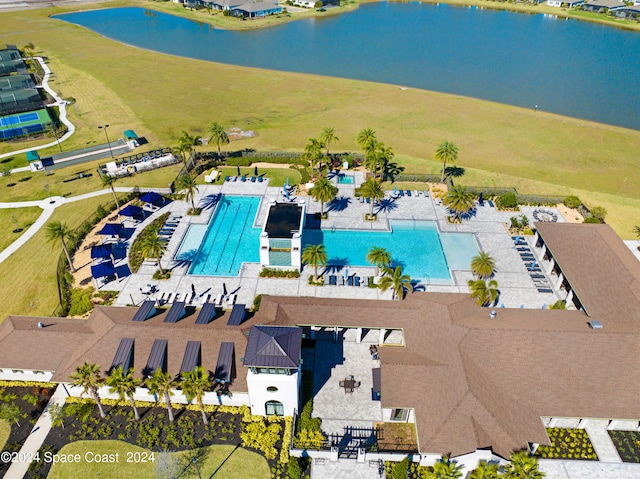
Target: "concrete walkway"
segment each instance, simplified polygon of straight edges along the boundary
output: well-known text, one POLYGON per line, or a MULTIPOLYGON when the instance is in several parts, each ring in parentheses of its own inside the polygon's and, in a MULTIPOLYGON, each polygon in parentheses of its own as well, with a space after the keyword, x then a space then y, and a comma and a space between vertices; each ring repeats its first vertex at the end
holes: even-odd
MULTIPOLYGON (((48 404, 21 448, 18 457, 35 457, 35 455, 42 445, 52 427, 49 412, 49 408, 51 404, 56 404, 63 406, 68 395, 63 384, 59 384, 56 389, 48 404)), ((22 479, 27 472, 31 462, 13 462, 4 477, 4 479, 22 479)))
MULTIPOLYGON (((32 57, 40 63, 45 74, 42 83, 42 88, 55 99, 55 102, 47 106, 58 106, 60 120, 67 128, 67 132, 61 137, 55 141, 47 144, 15 151, 3 154, 0 154, 0 159, 29 151, 44 149, 55 146, 71 137, 75 131, 75 126, 67 119, 66 110, 67 102, 60 97, 49 85, 48 83, 51 73, 50 69, 42 57, 32 57)), ((12 170, 12 172, 24 171, 29 169, 29 167, 23 167, 12 170)))
MULTIPOLYGON (((52 197, 44 200, 36 201, 14 202, 6 202, 0 203, 0 209, 31 207, 37 206, 44 210, 38 218, 23 234, 0 253, 0 264, 4 261, 35 235, 36 232, 45 225, 57 207, 67 203, 75 202, 107 194, 112 194, 111 189, 104 189, 68 198, 60 197, 52 197)), ((169 189, 147 188, 138 188, 139 191, 154 191, 160 193, 169 193, 169 189)), ((119 193, 127 193, 133 191, 135 187, 115 187, 115 191, 119 193)))

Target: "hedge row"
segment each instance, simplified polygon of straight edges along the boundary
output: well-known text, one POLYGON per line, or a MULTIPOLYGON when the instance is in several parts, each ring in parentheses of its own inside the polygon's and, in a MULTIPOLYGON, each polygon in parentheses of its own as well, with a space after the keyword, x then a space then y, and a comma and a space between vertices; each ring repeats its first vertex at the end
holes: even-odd
POLYGON ((279 156, 275 157, 245 157, 229 158, 225 161, 227 166, 242 166, 246 167, 257 161, 273 164, 292 164, 305 166, 308 162, 301 158, 298 153, 296 156, 288 157, 279 156))

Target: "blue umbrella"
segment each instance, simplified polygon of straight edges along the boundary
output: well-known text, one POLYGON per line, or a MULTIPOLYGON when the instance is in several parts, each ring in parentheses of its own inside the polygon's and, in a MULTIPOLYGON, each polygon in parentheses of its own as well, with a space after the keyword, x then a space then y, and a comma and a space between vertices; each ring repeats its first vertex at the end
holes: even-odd
POLYGON ((164 202, 165 197, 155 192, 151 191, 141 196, 140 199, 142 202, 150 204, 155 204, 159 202, 164 202))
POLYGON ((113 264, 110 260, 97 265, 91 266, 92 278, 99 278, 107 276, 113 276, 116 272, 113 264))
POLYGON ((128 205, 120 211, 120 214, 124 216, 131 217, 137 216, 142 214, 143 212, 142 208, 132 205, 128 205))
POLYGON ((111 244, 100 245, 92 246, 91 251, 91 259, 103 258, 107 258, 111 257, 113 253, 111 244))
POLYGON ((108 223, 100 230, 99 235, 104 235, 115 236, 119 234, 119 233, 122 229, 122 225, 118 223, 108 223))

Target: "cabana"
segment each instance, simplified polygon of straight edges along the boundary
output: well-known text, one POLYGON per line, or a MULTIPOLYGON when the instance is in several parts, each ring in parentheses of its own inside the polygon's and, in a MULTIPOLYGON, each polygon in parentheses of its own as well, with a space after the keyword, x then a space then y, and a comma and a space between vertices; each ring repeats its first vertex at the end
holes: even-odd
POLYGON ((119 213, 120 215, 128 217, 143 216, 143 209, 137 206, 133 205, 127 205, 126 207, 122 209, 119 213))
POLYGON ((100 259, 109 259, 114 260, 112 244, 105 244, 101 245, 96 245, 92 246, 91 251, 91 260, 100 259))
POLYGON ((166 201, 165 197, 155 192, 151 191, 143 195, 139 198, 142 202, 147 204, 151 207, 153 206, 157 206, 158 204, 162 204, 166 201))
MULTIPOLYGON (((93 281, 107 277, 113 276, 118 277, 116 270, 112 262, 110 260, 99 264, 91 266, 92 278, 95 280, 93 281)), ((96 283, 96 288, 100 287, 96 283)))

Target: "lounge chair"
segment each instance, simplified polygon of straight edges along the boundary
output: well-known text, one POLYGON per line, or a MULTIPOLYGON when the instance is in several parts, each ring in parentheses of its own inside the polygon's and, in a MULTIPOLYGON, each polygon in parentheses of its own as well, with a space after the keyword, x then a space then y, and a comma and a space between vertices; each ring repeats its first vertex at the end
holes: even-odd
POLYGON ((193 293, 191 292, 187 293, 186 293, 184 298, 183 301, 186 304, 190 304, 192 301, 194 297, 193 293))
POLYGON ((335 286, 336 284, 337 286, 337 277, 334 275, 330 275, 329 278, 329 285, 335 286))
POLYGON ((251 177, 251 182, 254 183, 255 183, 257 178, 254 176, 251 177))
POLYGON ((224 296, 223 294, 219 294, 215 296, 214 304, 217 306, 221 306, 224 296))
POLYGON ((368 196, 365 200, 367 204, 370 204, 371 202, 371 198, 369 197, 368 196))
POLYGON ((339 277, 338 275, 338 285, 340 286, 344 286, 345 284, 345 280, 344 276, 340 275, 339 277))
POLYGON ((230 180, 231 177, 230 176, 226 176, 225 178, 225 182, 231 181, 230 180))
POLYGON ((488 200, 488 203, 490 207, 495 207, 495 206, 492 200, 488 200))
POLYGON ((402 190, 398 190, 398 192, 399 196, 403 197, 404 195, 404 191, 402 190))
POLYGON ((353 286, 354 284, 354 278, 353 276, 349 276, 347 279, 347 285, 349 286, 353 286))
POLYGON ((361 284, 361 280, 359 276, 355 276, 353 280, 354 286, 355 286, 359 287, 361 284))
POLYGON ((406 190, 406 195, 410 197, 412 196, 412 194, 410 190, 406 190))
POLYGON ((166 302, 167 304, 171 304, 174 302, 177 295, 174 293, 169 293, 167 297, 166 302))
POLYGON ((538 292, 543 293, 553 293, 553 291, 552 289, 544 288, 538 288, 538 292))
POLYGON ((237 296, 236 294, 229 294, 226 299, 226 304, 230 306, 232 306, 235 304, 237 296))
POLYGON ((262 176, 259 176, 257 180, 259 182, 263 182, 263 180, 262 176))
POLYGON ((208 303, 211 297, 211 295, 209 294, 205 294, 207 295, 202 296, 200 302, 201 306, 204 306, 204 304, 208 303))
POLYGON ((532 279, 545 279, 546 277, 544 275, 532 274, 530 275, 532 279))
POLYGON ((158 305, 161 305, 165 303, 167 299, 167 297, 169 293, 167 292, 162 292, 158 298, 157 299, 158 305))
POLYGON ((246 175, 244 175, 239 179, 243 182, 246 182, 246 175))

